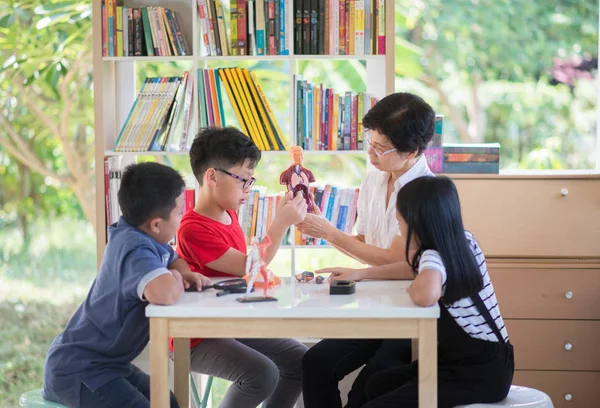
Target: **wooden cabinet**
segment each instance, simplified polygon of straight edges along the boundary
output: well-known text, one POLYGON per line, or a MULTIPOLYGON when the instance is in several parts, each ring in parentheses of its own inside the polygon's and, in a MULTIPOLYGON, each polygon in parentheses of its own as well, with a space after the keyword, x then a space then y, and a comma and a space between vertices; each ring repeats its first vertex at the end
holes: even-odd
POLYGON ((524 267, 508 268, 501 265, 495 266, 490 271, 496 294, 501 306, 501 313, 505 319, 516 319, 525 317, 529 319, 600 319, 600 271, 592 268, 558 268, 553 265, 542 265, 536 267, 528 266, 524 267))
POLYGON ((465 227, 473 232, 488 257, 534 257, 561 258, 600 257, 600 179, 513 179, 509 178, 483 179, 455 179, 461 201, 465 227))
POLYGON ((515 367, 519 370, 565 370, 588 371, 600 371, 600 351, 598 347, 600 338, 600 321, 564 320, 546 320, 506 319, 506 325, 511 342, 515 349, 515 367))
POLYGON ((554 408, 592 408, 600 405, 600 372, 537 371, 517 370, 513 380, 513 384, 520 384, 544 391, 552 400, 554 408))
POLYGON ((600 175, 547 177, 519 176, 467 176, 455 175, 454 180, 459 191, 465 225, 474 235, 486 255, 488 267, 511 342, 514 346, 516 370, 513 383, 541 390, 550 396, 555 408, 588 408, 600 406, 600 175))

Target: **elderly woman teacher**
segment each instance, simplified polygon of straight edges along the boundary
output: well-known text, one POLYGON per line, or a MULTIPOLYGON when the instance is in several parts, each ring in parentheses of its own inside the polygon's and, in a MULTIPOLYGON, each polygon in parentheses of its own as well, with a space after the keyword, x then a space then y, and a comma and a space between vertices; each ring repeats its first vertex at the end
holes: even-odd
MULTIPOLYGON (((317 272, 331 273, 330 280, 393 279, 413 279, 413 274, 405 259, 405 244, 399 233, 395 204, 398 191, 407 183, 419 177, 432 176, 423 153, 434 134, 435 112, 421 97, 408 93, 394 93, 382 99, 363 117, 363 126, 367 130, 365 137, 369 145, 368 151, 369 159, 375 170, 367 174, 361 185, 358 201, 358 216, 357 235, 351 235, 339 230, 321 215, 317 207, 314 214, 308 214, 298 228, 304 234, 323 239, 344 253, 367 265, 359 269, 332 267, 317 272)), ((349 394, 346 408, 357 408, 365 403, 364 387, 371 374, 386 368, 411 362, 410 340, 330 340, 320 341, 306 353, 303 362, 303 395, 305 408, 342 408, 338 382, 350 373, 364 365, 349 394)))

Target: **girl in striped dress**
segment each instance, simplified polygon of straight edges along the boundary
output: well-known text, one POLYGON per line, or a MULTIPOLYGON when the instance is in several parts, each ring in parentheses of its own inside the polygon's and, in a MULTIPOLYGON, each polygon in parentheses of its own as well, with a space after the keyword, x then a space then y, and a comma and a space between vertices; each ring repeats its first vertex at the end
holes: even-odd
MULTIPOLYGON (((512 381, 514 369, 514 354, 500 311, 482 251, 472 234, 464 230, 457 190, 452 180, 446 177, 420 177, 406 184, 399 192, 397 198, 397 216, 402 236, 406 239, 406 258, 417 276, 408 291, 414 303, 425 307, 439 303, 440 317, 438 321, 438 408, 450 408, 460 405, 479 403, 494 403, 506 398, 512 381)), ((418 363, 414 362, 374 374, 368 381, 366 391, 368 401, 362 408, 418 408, 418 363)))

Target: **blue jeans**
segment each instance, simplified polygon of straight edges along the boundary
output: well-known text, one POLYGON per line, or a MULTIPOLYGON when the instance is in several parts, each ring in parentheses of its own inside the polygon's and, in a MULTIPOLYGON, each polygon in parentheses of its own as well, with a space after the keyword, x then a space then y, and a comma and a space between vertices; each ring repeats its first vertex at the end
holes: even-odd
MULTIPOLYGON (((131 374, 127 377, 118 378, 109 382, 93 392, 83 384, 81 387, 81 408, 149 408, 150 388, 150 377, 135 366, 131 365, 131 374)), ((170 408, 179 408, 178 404, 172 391, 170 394, 170 408)))

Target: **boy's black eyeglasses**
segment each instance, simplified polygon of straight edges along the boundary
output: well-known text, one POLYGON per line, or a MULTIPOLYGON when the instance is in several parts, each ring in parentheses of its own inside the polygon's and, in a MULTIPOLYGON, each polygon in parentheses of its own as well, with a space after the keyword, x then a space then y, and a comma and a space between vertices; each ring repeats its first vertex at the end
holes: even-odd
POLYGON ((251 179, 246 179, 222 169, 218 168, 215 168, 215 170, 223 173, 243 182, 243 189, 248 189, 252 188, 256 181, 257 180, 253 177, 249 178, 251 179))

